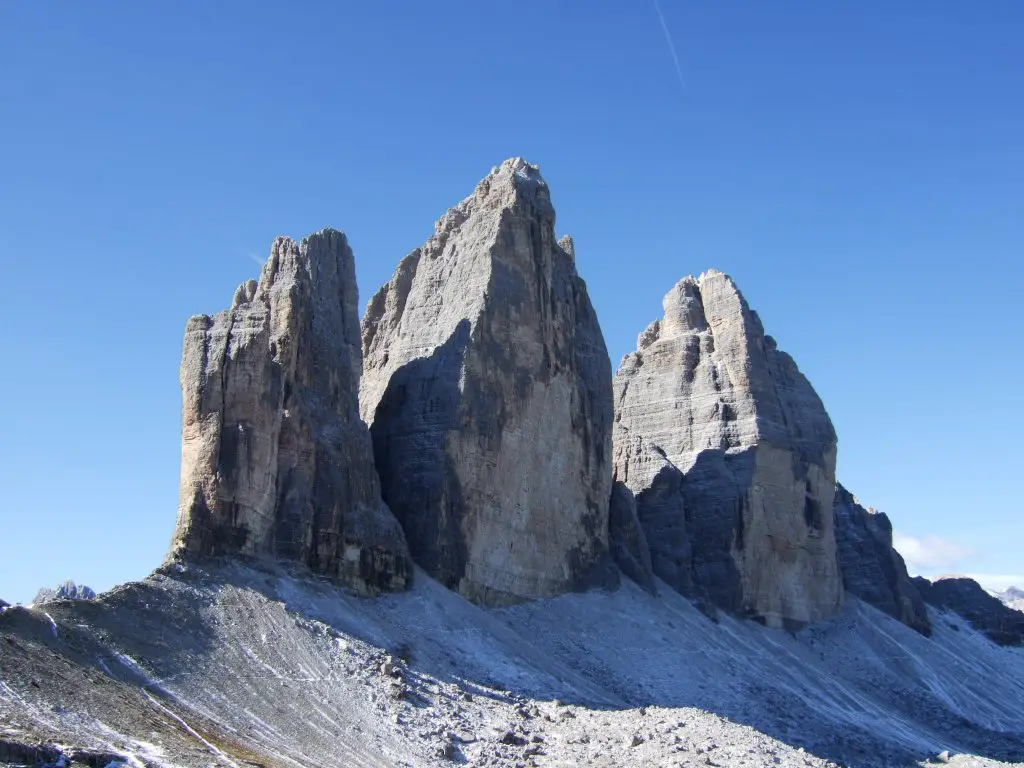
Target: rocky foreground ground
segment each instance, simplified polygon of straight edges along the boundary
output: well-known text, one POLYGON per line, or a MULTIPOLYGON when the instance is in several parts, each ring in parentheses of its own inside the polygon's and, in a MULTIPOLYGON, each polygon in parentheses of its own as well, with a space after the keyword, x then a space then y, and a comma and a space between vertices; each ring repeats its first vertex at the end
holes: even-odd
POLYGON ((708 617, 669 588, 654 597, 628 581, 617 591, 568 595, 502 609, 478 608, 418 571, 411 592, 372 599, 358 598, 295 571, 254 569, 237 564, 208 569, 175 566, 90 601, 55 600, 36 609, 7 608, 0 616, 0 761, 9 765, 76 758, 75 764, 153 766, 437 766, 459 764, 479 766, 911 766, 948 756, 952 765, 1024 764, 1024 649, 998 647, 954 614, 932 613, 934 632, 930 640, 855 599, 840 616, 792 635, 722 615, 708 617))

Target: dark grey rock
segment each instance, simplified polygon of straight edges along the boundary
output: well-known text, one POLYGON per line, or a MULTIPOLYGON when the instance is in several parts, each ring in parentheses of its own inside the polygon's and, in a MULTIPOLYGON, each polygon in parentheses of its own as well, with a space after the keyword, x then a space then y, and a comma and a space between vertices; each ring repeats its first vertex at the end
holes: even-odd
POLYGON ((979 583, 972 579, 961 577, 942 578, 932 582, 922 577, 915 577, 912 581, 926 602, 938 608, 955 612, 969 622, 973 628, 985 634, 997 644, 1005 646, 1024 646, 1024 614, 1007 606, 984 590, 979 583))
POLYGON ((886 514, 862 507, 853 495, 841 485, 837 484, 834 507, 837 552, 845 590, 874 606, 926 636, 931 635, 931 625, 923 599, 911 581, 902 557, 893 547, 893 534, 891 522, 886 514))
POLYGON ((369 433, 358 412, 361 352, 353 255, 342 232, 326 229, 297 243, 287 238, 276 239, 259 281, 248 281, 235 292, 231 309, 212 317, 204 315, 191 318, 186 329, 181 374, 183 400, 182 461, 179 515, 170 558, 197 558, 238 553, 299 562, 364 594, 403 589, 412 574, 402 529, 381 499, 369 433))
MULTIPOLYGON (((639 438, 628 441, 618 440, 616 450, 623 463, 615 472, 623 471, 633 484, 637 518, 648 544, 652 572, 680 593, 688 594, 692 593, 691 550, 687 534, 682 487, 683 473, 655 446, 649 445, 639 438), (636 475, 642 471, 647 480, 640 483, 636 475)), ((630 485, 617 479, 628 491, 630 485)))
POLYGON ((405 528, 413 559, 437 579, 477 603, 500 604, 618 582, 608 551, 608 508, 611 489, 611 373, 604 341, 583 281, 577 276, 571 240, 556 243, 550 193, 537 168, 517 158, 505 162, 479 183, 474 193, 437 222, 434 236, 400 263, 393 277, 371 300, 363 319, 364 372, 359 403, 371 430, 385 500, 405 528))
POLYGON ((651 562, 650 548, 646 536, 638 518, 636 501, 631 491, 623 483, 616 481, 613 485, 609 508, 609 543, 612 556, 621 572, 652 594, 657 594, 651 562))

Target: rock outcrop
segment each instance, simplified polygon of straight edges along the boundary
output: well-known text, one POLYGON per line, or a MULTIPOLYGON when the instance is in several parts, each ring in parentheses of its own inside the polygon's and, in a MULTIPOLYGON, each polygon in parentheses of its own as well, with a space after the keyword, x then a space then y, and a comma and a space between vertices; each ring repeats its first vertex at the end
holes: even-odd
POLYGON ((406 543, 400 526, 381 499, 369 434, 357 411, 361 356, 353 255, 343 234, 328 228, 297 243, 284 237, 275 240, 258 282, 252 280, 238 287, 229 311, 192 317, 187 324, 181 368, 183 411, 180 507, 170 558, 193 558, 237 553, 295 561, 366 594, 405 588, 411 572, 406 543))
POLYGON ((893 547, 893 532, 891 523, 884 513, 864 508, 851 493, 840 484, 836 489, 834 511, 837 552, 845 590, 893 617, 926 636, 931 635, 931 625, 923 599, 909 577, 903 558, 893 547))
POLYGON ((76 585, 74 581, 68 580, 58 585, 56 588, 41 588, 37 593, 32 603, 39 605, 59 599, 84 600, 92 600, 96 598, 96 593, 90 587, 83 585, 76 585))
POLYGON ((1005 646, 1024 646, 1024 614, 1007 606, 984 590, 975 580, 963 577, 947 577, 931 582, 922 577, 915 577, 912 581, 926 602, 940 609, 956 612, 970 623, 973 628, 985 634, 997 644, 1005 646))
POLYGON ((555 215, 547 186, 536 167, 518 159, 508 160, 479 183, 474 193, 438 220, 434 236, 400 263, 393 277, 370 301, 361 328, 365 366, 360 393, 361 414, 370 426, 385 499, 405 529, 414 560, 436 578, 477 603, 500 604, 617 582, 607 546, 612 410, 610 364, 600 328, 583 281, 577 276, 572 240, 554 241, 555 215))
POLYGON ((835 488, 836 434, 819 398, 790 357, 778 349, 729 277, 712 269, 698 278, 685 277, 664 297, 664 316, 639 335, 637 351, 625 356, 615 377, 614 476, 635 494, 639 519, 650 545, 653 571, 677 590, 706 599, 723 608, 760 619, 773 626, 797 625, 825 618, 837 611, 843 599, 831 513, 835 488))

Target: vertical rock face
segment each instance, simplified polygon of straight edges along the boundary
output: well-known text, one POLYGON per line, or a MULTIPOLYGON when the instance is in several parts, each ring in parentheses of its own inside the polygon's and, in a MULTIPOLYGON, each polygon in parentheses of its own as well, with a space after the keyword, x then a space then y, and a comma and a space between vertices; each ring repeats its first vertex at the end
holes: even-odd
POLYGON ((364 419, 369 423, 385 498, 405 529, 414 560, 441 581, 476 602, 500 604, 616 581, 607 550, 612 408, 610 364, 600 329, 583 282, 576 273, 572 241, 554 242, 554 211, 547 186, 536 167, 514 158, 492 171, 470 196, 442 217, 432 238, 402 261, 393 277, 371 300, 363 320, 362 337, 365 368, 359 397, 364 419))
POLYGON ((817 620, 835 613, 842 601, 842 586, 836 555, 832 508, 835 486, 836 435, 819 397, 788 355, 778 350, 729 277, 713 270, 698 278, 688 277, 679 282, 664 298, 664 316, 640 334, 637 351, 625 357, 615 378, 614 476, 635 494, 639 519, 649 541, 654 572, 681 592, 697 594, 728 610, 758 617, 774 627, 817 620))
POLYGON ((963 617, 977 630, 984 633, 997 644, 1007 646, 1024 646, 1024 613, 1008 606, 988 593, 973 579, 962 577, 947 577, 931 582, 921 577, 914 577, 912 581, 926 602, 942 610, 952 611, 963 617))
POLYGON ((353 255, 342 233, 327 229, 297 243, 287 238, 277 238, 259 279, 239 286, 230 309, 213 317, 202 315, 191 318, 186 328, 181 373, 183 424, 180 506, 170 556, 189 558, 238 553, 297 561, 367 594, 404 588, 411 572, 402 528, 382 501, 368 432, 357 411, 361 358, 353 255))
POLYGON ((909 577, 903 559, 893 547, 892 525, 885 514, 862 507, 851 493, 841 485, 837 485, 834 506, 835 530, 838 557, 843 580, 844 589, 926 636, 931 635, 931 626, 923 599, 909 577))

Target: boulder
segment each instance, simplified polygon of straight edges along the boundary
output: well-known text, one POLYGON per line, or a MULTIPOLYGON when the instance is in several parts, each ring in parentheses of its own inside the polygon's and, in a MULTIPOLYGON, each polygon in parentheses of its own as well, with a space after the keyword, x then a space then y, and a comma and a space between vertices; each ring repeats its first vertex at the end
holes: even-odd
POLYGON ((326 229, 297 242, 277 237, 259 279, 239 286, 230 309, 213 316, 192 316, 187 325, 180 373, 183 401, 182 454, 179 514, 170 552, 170 559, 240 554, 299 562, 366 595, 406 587, 411 570, 403 531, 382 500, 368 430, 359 415, 357 397, 362 364, 353 255, 342 232, 326 229))
POLYGON ((1007 606, 984 590, 979 583, 972 579, 963 577, 945 577, 932 582, 922 577, 915 577, 912 581, 926 602, 940 609, 957 613, 971 624, 973 628, 983 633, 1000 646, 1024 646, 1024 614, 1007 606))
POLYGON ((496 605, 618 582, 608 551, 608 510, 611 487, 611 369, 602 334, 583 281, 577 276, 572 240, 555 241, 555 216, 548 187, 537 168, 518 158, 506 161, 478 184, 474 193, 438 220, 433 237, 401 261, 392 279, 370 300, 361 326, 365 368, 359 395, 362 413, 370 427, 384 498, 404 527, 414 560, 435 578, 475 602, 496 605))
POLYGON ((885 514, 869 508, 865 509, 850 492, 837 483, 834 506, 835 530, 838 556, 844 589, 924 635, 931 636, 931 625, 923 599, 911 581, 902 557, 893 547, 893 531, 891 523, 885 514))
POLYGON ((836 434, 819 398, 790 357, 780 351, 728 276, 712 269, 701 276, 683 278, 663 299, 664 317, 652 323, 638 338, 638 349, 624 358, 615 377, 614 472, 636 497, 638 517, 650 544, 653 572, 682 593, 695 595, 727 610, 757 618, 772 626, 798 626, 833 615, 840 607, 843 595, 831 515, 835 485, 836 434))
POLYGON ((92 600, 96 598, 96 593, 90 587, 83 585, 76 585, 74 581, 68 580, 58 585, 56 588, 41 588, 37 593, 32 603, 39 605, 59 599, 82 600, 92 600))

